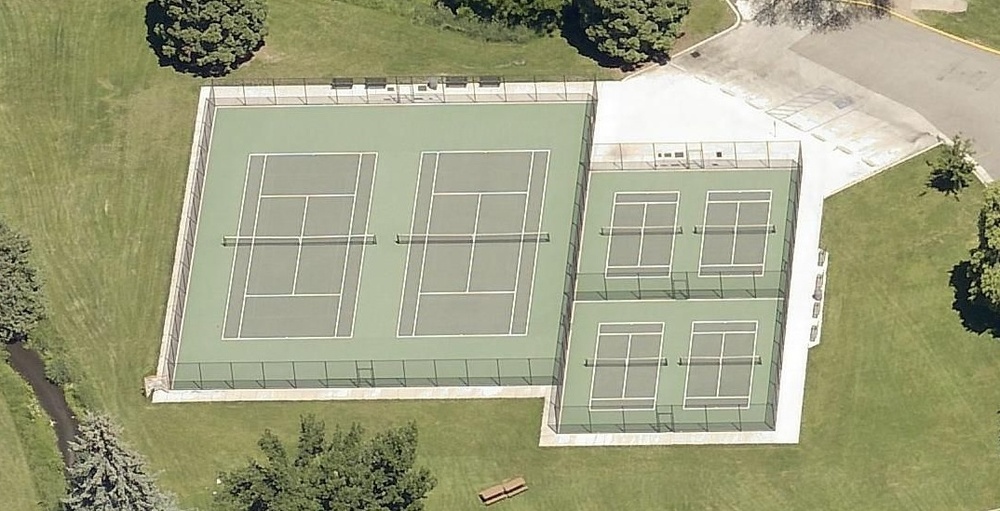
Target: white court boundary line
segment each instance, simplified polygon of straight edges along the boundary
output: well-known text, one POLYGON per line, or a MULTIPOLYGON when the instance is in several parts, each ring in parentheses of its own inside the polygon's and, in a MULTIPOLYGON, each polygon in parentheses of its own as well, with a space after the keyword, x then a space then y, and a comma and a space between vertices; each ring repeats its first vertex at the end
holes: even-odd
MULTIPOLYGON (((657 401, 659 381, 661 370, 657 370, 653 386, 654 394, 650 397, 634 397, 630 398, 625 396, 627 388, 629 365, 633 336, 638 335, 659 335, 659 344, 658 357, 654 360, 662 360, 662 356, 665 328, 665 323, 661 322, 598 322, 593 359, 597 362, 601 335, 627 335, 626 354, 625 359, 614 357, 604 360, 622 360, 626 362, 622 379, 621 398, 595 398, 593 393, 596 381, 597 366, 591 369, 591 382, 588 406, 588 411, 607 412, 613 412, 625 410, 636 411, 642 411, 655 410, 657 401), (640 401, 653 400, 650 407, 621 408, 615 409, 593 407, 594 401, 640 401), (614 326, 624 325, 631 326, 659 326, 659 332, 625 332, 605 333, 601 332, 602 327, 607 325, 614 326)), ((646 360, 647 358, 635 360, 646 360)))
MULTIPOLYGON (((551 149, 533 151, 532 155, 531 168, 530 172, 534 171, 535 152, 544 152, 546 161, 544 172, 543 184, 541 194, 541 202, 539 210, 536 233, 541 231, 544 220, 545 208, 547 201, 549 171, 549 167, 551 163, 551 149)), ((537 243, 533 245, 534 252, 534 257, 532 263, 532 280, 529 286, 528 304, 527 311, 528 316, 525 323, 525 331, 523 335, 527 335, 531 325, 533 298, 538 267, 537 263, 538 257, 541 248, 537 243)), ((529 195, 526 199, 525 209, 527 210, 527 199, 530 198, 530 180, 529 182, 529 195)), ((519 260, 518 274, 520 274, 520 262, 519 260)), ((516 305, 516 294, 514 300, 514 305, 516 305)))
MULTIPOLYGON (((407 248, 402 282, 400 304, 397 316, 396 338, 409 337, 415 334, 416 324, 416 308, 414 305, 414 316, 412 326, 407 335, 404 335, 402 330, 404 317, 403 312, 407 296, 406 292, 410 269, 411 252, 412 246, 407 248)), ((414 192, 413 205, 411 209, 411 219, 409 232, 412 234, 416 226, 416 212, 420 194, 420 187, 422 183, 424 160, 426 152, 421 152, 418 158, 418 166, 414 192)), ((437 156, 435 152, 435 165, 437 160, 437 156)), ((430 211, 428 211, 428 223, 430 216, 430 211)), ((433 195, 433 187, 431 192, 433 195)))
POLYGON ((303 243, 302 243, 305 233, 306 221, 308 213, 309 199, 308 196, 304 198, 303 211, 300 221, 299 241, 295 263, 292 286, 292 294, 295 294, 299 272, 303 243))
MULTIPOLYGON (((357 191, 361 180, 360 170, 364 157, 369 155, 375 158, 371 185, 372 191, 369 197, 368 208, 365 219, 365 233, 359 236, 368 236, 367 229, 374 194, 375 178, 377 171, 378 152, 369 151, 359 152, 276 153, 251 153, 248 157, 247 170, 244 185, 244 194, 242 198, 237 233, 241 228, 242 218, 251 161, 254 156, 264 158, 257 201, 258 205, 255 213, 254 230, 250 237, 256 237, 256 225, 259 218, 260 204, 263 198, 304 198, 305 202, 299 236, 267 236, 303 240, 309 197, 352 197, 352 217, 347 236, 351 236, 355 214, 357 191), (296 156, 357 156, 358 162, 355 177, 355 194, 262 194, 268 156, 296 156)), ((335 320, 333 334, 328 336, 283 336, 249 337, 242 334, 243 317, 248 298, 266 298, 325 297, 342 297, 347 278, 346 269, 348 258, 345 253, 344 268, 340 293, 295 293, 302 247, 300 243, 297 253, 292 293, 249 293, 248 289, 253 256, 253 244, 247 266, 247 280, 243 295, 239 326, 236 337, 221 336, 221 341, 258 340, 264 339, 285 340, 343 339, 350 338, 353 333, 358 301, 356 295, 350 335, 336 335, 339 328, 340 312, 343 306, 342 300, 338 300, 338 311, 335 320)), ((228 313, 236 256, 235 250, 227 299, 227 305, 223 321, 223 335, 228 313)), ((359 282, 363 271, 365 245, 361 244, 362 260, 358 275, 359 282)))
MULTIPOLYGON (((337 294, 342 298, 337 301, 337 311, 333 325, 332 337, 336 337, 339 330, 341 317, 344 306, 342 299, 347 283, 347 269, 350 258, 350 251, 351 245, 348 245, 344 254, 344 260, 342 266, 340 292, 337 294)), ((351 210, 351 214, 348 227, 348 236, 354 234, 354 224, 357 214, 357 195, 360 188, 361 172, 363 157, 359 154, 357 157, 357 164, 355 170, 355 183, 354 192, 351 199, 352 203, 351 210)), ((355 300, 355 308, 357 301, 355 300)))
MULTIPOLYGON (((397 338, 410 338, 414 339, 431 338, 504 337, 526 337, 530 329, 531 311, 539 248, 536 242, 533 264, 533 275, 528 300, 528 319, 524 333, 513 333, 514 309, 516 305, 524 241, 519 248, 519 256, 514 291, 422 292, 422 286, 428 243, 423 243, 421 267, 412 329, 408 335, 401 333, 402 313, 406 297, 405 288, 409 271, 409 248, 407 254, 407 261, 404 268, 403 289, 399 312, 399 324, 397 328, 397 338), (510 326, 507 333, 445 334, 416 334, 420 297, 424 295, 496 295, 513 293, 510 326)), ((535 154, 546 153, 545 177, 541 194, 542 199, 539 214, 538 229, 541 229, 544 215, 551 150, 547 149, 514 150, 471 150, 421 151, 411 219, 410 236, 419 236, 414 230, 416 207, 419 196, 424 157, 429 154, 433 154, 435 159, 428 212, 424 235, 430 235, 430 224, 433 212, 434 197, 440 195, 461 195, 478 196, 476 222, 473 235, 478 231, 478 218, 482 195, 526 195, 522 225, 526 222, 528 204, 531 193, 531 180, 534 172, 535 154), (508 153, 518 154, 526 153, 531 155, 528 170, 528 189, 524 191, 488 192, 436 192, 436 183, 441 155, 448 154, 505 154, 508 153)), ((508 234, 524 236, 528 231, 508 234)), ((470 257, 469 275, 472 270, 472 258, 470 257)), ((473 241, 473 257, 476 242, 473 241)), ((467 279, 467 290, 470 283, 467 279)))
POLYGON ((748 320, 702 321, 691 321, 691 335, 689 341, 688 359, 692 357, 693 344, 696 335, 706 335, 721 334, 723 338, 719 348, 719 373, 716 388, 716 396, 689 396, 687 391, 690 378, 691 365, 686 365, 684 392, 682 410, 704 410, 707 406, 687 406, 688 399, 747 399, 747 406, 710 407, 714 410, 747 410, 751 408, 754 368, 752 363, 747 396, 723 396, 719 394, 721 383, 726 335, 730 333, 754 333, 753 352, 755 357, 759 328, 759 319, 748 320), (695 331, 695 325, 722 325, 740 323, 753 324, 753 330, 741 330, 737 331, 721 330, 713 330, 695 331))
POLYGON ((710 204, 737 204, 733 238, 733 245, 730 260, 731 264, 716 263, 704 265, 703 260, 705 244, 705 234, 702 234, 700 245, 698 277, 723 278, 744 278, 765 275, 767 252, 767 240, 769 234, 765 233, 765 243, 762 255, 762 262, 758 264, 735 264, 736 238, 736 232, 740 226, 739 221, 740 203, 768 203, 768 212, 766 225, 770 225, 771 215, 771 206, 773 202, 773 190, 706 190, 705 206, 702 225, 722 225, 718 224, 707 224, 707 212, 710 204), (742 192, 759 193, 768 193, 768 200, 758 199, 745 201, 735 200, 718 201, 709 199, 710 193, 728 193, 742 192), (724 274, 707 274, 702 270, 715 267, 722 268, 739 269, 747 266, 755 268, 759 266, 760 272, 754 271, 751 275, 743 274, 728 275, 724 274))
POLYGON ((615 191, 613 196, 612 209, 612 218, 609 230, 605 262, 604 279, 612 279, 659 278, 671 278, 675 251, 677 231, 680 213, 679 208, 682 193, 678 190, 660 190, 658 191, 615 191), (641 205, 643 209, 642 218, 642 225, 638 227, 640 236, 636 265, 614 265, 610 264, 611 247, 614 239, 615 219, 619 204, 628 205, 641 205), (653 228, 672 227, 675 233, 671 235, 671 248, 667 265, 646 265, 642 264, 643 245, 645 237, 645 231, 647 227, 653 228), (651 205, 674 205, 674 217, 672 226, 647 226, 646 220, 649 207, 651 205), (618 202, 621 194, 635 195, 639 196, 665 194, 676 194, 676 201, 632 201, 618 202), (641 275, 618 275, 608 274, 610 269, 633 269, 640 270, 646 268, 667 268, 666 274, 645 276, 641 275))
MULTIPOLYGON (((225 332, 228 319, 230 306, 232 301, 233 287, 236 266, 236 262, 239 252, 239 247, 234 247, 229 282, 227 288, 226 304, 223 317, 222 330, 221 339, 226 340, 225 332)), ((243 194, 240 200, 240 209, 238 214, 236 234, 240 235, 242 228, 248 183, 249 179, 251 165, 253 160, 253 155, 248 155, 244 179, 243 194)), ((237 324, 237 337, 239 337, 241 324, 237 324)), ((247 279, 249 279, 249 270, 247 274, 247 279)))
MULTIPOLYGON (((252 270, 253 256, 255 245, 251 244, 248 257, 246 281, 244 285, 239 322, 237 330, 237 337, 242 337, 242 333, 246 304, 246 296, 249 289, 249 285, 252 275, 252 270)), ((260 188, 258 190, 256 204, 255 216, 251 234, 252 237, 256 237, 256 233, 259 217, 261 200, 260 193, 263 189, 266 175, 267 159, 267 155, 264 155, 261 176, 260 188)))
MULTIPOLYGON (((357 178, 358 187, 360 185, 361 175, 360 171, 362 167, 365 155, 373 155, 374 160, 371 179, 369 189, 369 195, 363 227, 363 235, 367 236, 369 228, 370 218, 375 190, 378 167, 378 152, 372 153, 361 153, 359 157, 359 168, 357 178)), ((354 280, 355 294, 349 335, 345 336, 340 336, 340 338, 350 338, 353 334, 356 323, 358 306, 367 244, 362 244, 360 248, 361 254, 360 253, 361 260, 356 278, 354 280)), ((348 245, 345 255, 345 268, 352 246, 348 245)), ((352 232, 356 213, 352 210, 351 227, 348 232, 352 232)), ((339 315, 335 333, 339 330, 339 315)), ((345 274, 343 278, 345 281, 347 277, 345 274)), ((357 200, 356 194, 354 200, 357 200)))

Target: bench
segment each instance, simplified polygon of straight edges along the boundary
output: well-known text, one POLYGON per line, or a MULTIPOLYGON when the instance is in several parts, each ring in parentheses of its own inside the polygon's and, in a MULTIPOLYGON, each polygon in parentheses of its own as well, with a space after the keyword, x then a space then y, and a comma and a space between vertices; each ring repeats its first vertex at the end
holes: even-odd
POLYGON ((491 487, 479 492, 478 496, 480 500, 484 505, 489 506, 507 498, 515 496, 528 490, 525 480, 521 476, 504 481, 500 484, 491 487))

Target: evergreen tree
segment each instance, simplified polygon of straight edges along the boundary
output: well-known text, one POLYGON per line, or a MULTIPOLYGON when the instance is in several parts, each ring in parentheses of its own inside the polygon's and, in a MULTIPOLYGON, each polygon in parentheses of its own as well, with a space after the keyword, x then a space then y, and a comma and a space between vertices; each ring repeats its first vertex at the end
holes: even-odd
POLYGON ((173 496, 160 490, 156 485, 155 478, 147 473, 146 462, 142 456, 129 448, 121 439, 121 430, 108 416, 89 413, 80 421, 78 438, 70 444, 76 459, 67 472, 68 492, 63 501, 63 511, 173 511, 177 509, 173 496))
POLYGON ((581 23, 587 36, 597 47, 600 52, 614 59, 618 59, 628 67, 644 62, 665 62, 668 58, 668 53, 677 35, 682 20, 689 10, 689 0, 577 0, 581 23))
POLYGON ((252 57, 255 52, 263 46, 267 30, 266 22, 267 12, 266 0, 153 0, 149 10, 149 23, 151 27, 150 42, 162 60, 179 70, 203 76, 222 76, 252 57))
POLYGON ((356 424, 346 431, 338 428, 327 438, 324 424, 312 416, 303 416, 301 420, 298 440, 294 455, 290 455, 279 439, 268 430, 257 443, 265 459, 261 462, 252 459, 246 467, 221 475, 222 489, 217 495, 216 502, 220 509, 239 511, 299 510, 306 511, 376 510, 381 511, 419 511, 423 509, 423 498, 437 483, 426 468, 415 468, 417 430, 413 423, 377 434, 367 441, 363 428, 356 424))
POLYGON ((21 341, 45 316, 45 307, 41 292, 41 282, 30 260, 31 246, 29 240, 13 230, 0 219, 0 342, 21 341))

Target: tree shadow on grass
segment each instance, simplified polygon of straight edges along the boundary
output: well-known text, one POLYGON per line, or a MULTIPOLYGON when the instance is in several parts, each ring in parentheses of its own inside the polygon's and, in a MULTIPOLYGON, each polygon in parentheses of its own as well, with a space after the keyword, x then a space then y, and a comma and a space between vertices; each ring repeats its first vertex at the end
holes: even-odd
POLYGON ((264 46, 263 38, 258 46, 245 55, 237 57, 236 61, 229 65, 199 66, 189 62, 185 62, 175 57, 163 54, 163 49, 166 43, 165 39, 156 33, 155 27, 167 25, 172 21, 159 3, 155 0, 151 0, 146 4, 145 13, 145 21, 147 29, 146 40, 150 48, 158 58, 158 62, 161 67, 170 67, 181 73, 190 74, 202 78, 217 78, 225 75, 252 59, 256 52, 264 46))
POLYGON ((954 299, 952 307, 959 315, 964 328, 977 334, 987 334, 993 337, 1000 337, 1000 316, 979 300, 971 300, 970 295, 970 288, 971 284, 970 269, 971 265, 969 261, 961 261, 950 270, 950 284, 954 291, 954 299))

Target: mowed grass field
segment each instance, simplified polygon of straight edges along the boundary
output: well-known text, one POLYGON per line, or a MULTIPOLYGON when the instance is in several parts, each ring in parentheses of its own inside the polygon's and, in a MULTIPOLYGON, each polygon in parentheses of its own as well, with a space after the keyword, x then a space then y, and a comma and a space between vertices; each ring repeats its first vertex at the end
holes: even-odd
POLYGON ((966 12, 953 14, 923 11, 919 11, 919 16, 922 20, 935 27, 953 34, 1000 50, 1000 0, 968 0, 968 8, 966 12))
MULTIPOLYGON (((152 406, 141 396, 141 378, 154 370, 192 128, 198 81, 158 67, 146 46, 142 2, 129 0, 2 0, 0 6, 0 212, 33 237, 54 311, 50 334, 66 346, 78 378, 77 393, 89 405, 110 411, 124 424, 128 440, 149 457, 166 487, 179 493, 186 507, 208 509, 217 472, 235 467, 254 454, 256 438, 267 427, 291 439, 300 413, 316 413, 332 425, 358 421, 374 429, 414 419, 421 428, 421 459, 441 481, 427 503, 431 511, 479 509, 475 491, 512 475, 525 475, 532 490, 502 506, 507 510, 706 509, 774 510, 856 509, 984 509, 1000 500, 996 416, 1000 344, 965 332, 952 309, 947 270, 961 259, 973 238, 978 189, 969 190, 960 201, 921 192, 925 171, 919 161, 881 175, 828 201, 825 242, 833 253, 824 341, 811 355, 802 445, 789 447, 737 447, 538 449, 542 401, 213 404, 152 406)), ((236 75, 247 77, 449 73, 605 74, 559 39, 543 39, 523 46, 486 44, 412 24, 409 20, 334 2, 271 0, 271 35, 263 54, 236 75)), ((34 510, 37 499, 50 504, 58 470, 28 461, 44 448, 20 442, 23 452, 0 455, 2 495, 13 484, 21 493, 3 501, 4 511, 34 510)), ((20 430, 0 409, 0 442, 6 447, 20 430)))

